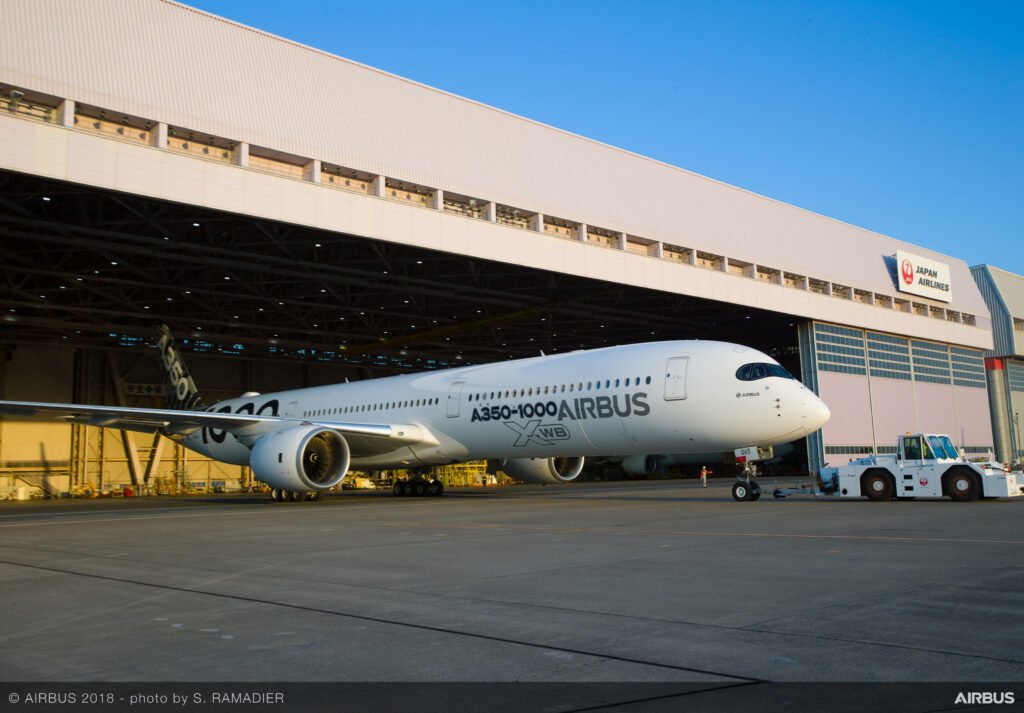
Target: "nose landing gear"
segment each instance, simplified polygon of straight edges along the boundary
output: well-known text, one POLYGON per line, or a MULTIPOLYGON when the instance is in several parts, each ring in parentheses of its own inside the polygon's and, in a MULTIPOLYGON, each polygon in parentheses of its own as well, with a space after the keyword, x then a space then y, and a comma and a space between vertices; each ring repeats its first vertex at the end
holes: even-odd
POLYGON ((744 467, 744 471, 737 476, 737 480, 732 487, 732 495, 735 501, 755 501, 759 499, 761 495, 761 489, 758 483, 754 479, 756 476, 756 471, 754 467, 751 463, 747 462, 744 467))

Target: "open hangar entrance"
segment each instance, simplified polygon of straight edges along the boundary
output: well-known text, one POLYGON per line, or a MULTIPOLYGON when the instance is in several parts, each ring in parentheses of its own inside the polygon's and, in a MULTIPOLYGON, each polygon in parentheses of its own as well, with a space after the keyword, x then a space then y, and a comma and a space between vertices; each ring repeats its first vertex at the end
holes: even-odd
MULTIPOLYGON (((160 405, 153 348, 156 324, 168 323, 176 337, 208 402, 250 390, 268 391, 384 375, 645 341, 695 338, 736 342, 765 351, 800 378, 799 318, 763 310, 275 222, 11 172, 0 172, 0 289, 3 307, 0 324, 0 396, 13 399, 160 405)), ((100 429, 60 424, 7 424, 0 445, 0 476, 21 473, 25 482, 92 483, 134 482, 159 476, 191 479, 200 470, 209 483, 240 476, 180 450, 154 460, 160 442, 136 435, 99 434, 100 429)), ((790 467, 806 467, 806 448, 799 444, 790 467)))

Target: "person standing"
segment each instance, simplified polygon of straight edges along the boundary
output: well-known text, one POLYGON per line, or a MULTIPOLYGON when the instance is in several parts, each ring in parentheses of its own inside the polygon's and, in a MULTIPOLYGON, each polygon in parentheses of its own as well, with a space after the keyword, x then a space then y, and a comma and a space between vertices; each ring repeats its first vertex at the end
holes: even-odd
POLYGON ((706 466, 702 466, 700 473, 700 478, 702 483, 702 487, 705 488, 707 487, 707 477, 709 472, 706 466))

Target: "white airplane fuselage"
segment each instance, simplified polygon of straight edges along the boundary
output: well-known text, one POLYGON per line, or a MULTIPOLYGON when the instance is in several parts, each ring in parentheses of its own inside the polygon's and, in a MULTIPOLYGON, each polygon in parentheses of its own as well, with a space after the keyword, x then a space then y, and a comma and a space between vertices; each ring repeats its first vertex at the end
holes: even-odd
MULTIPOLYGON (((222 401, 205 410, 284 417, 314 424, 404 424, 425 434, 422 442, 367 456, 353 452, 351 466, 357 469, 430 466, 477 459, 600 456, 724 451, 747 446, 769 446, 793 441, 819 429, 829 418, 829 409, 808 389, 792 377, 775 375, 740 379, 737 371, 746 364, 778 365, 774 360, 759 351, 729 343, 705 341, 673 341, 630 345, 243 397, 222 401)), ((204 427, 183 439, 185 446, 220 461, 248 466, 251 445, 226 432, 204 427)))

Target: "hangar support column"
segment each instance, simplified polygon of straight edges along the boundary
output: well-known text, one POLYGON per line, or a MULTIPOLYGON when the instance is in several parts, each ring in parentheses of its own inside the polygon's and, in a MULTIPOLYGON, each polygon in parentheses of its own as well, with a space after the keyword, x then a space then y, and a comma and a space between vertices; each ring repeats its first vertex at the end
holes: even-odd
POLYGON ((1005 464, 1014 461, 1009 415, 1010 411, 1004 360, 999 358, 985 358, 985 364, 987 385, 996 459, 1005 464))
POLYGON ((321 177, 322 163, 320 159, 314 159, 304 166, 304 175, 305 179, 317 184, 321 183, 321 177))
MULTIPOLYGON (((811 322, 804 322, 798 325, 797 330, 802 382, 816 395, 820 395, 818 380, 818 369, 811 322)), ((808 472, 815 475, 825 464, 824 443, 822 431, 820 430, 807 436, 808 472)))
POLYGON ((154 147, 166 150, 168 142, 168 125, 163 122, 159 122, 155 127, 153 134, 154 147))
POLYGON ((64 99, 58 107, 58 119, 57 123, 61 126, 70 128, 74 126, 75 114, 75 100, 64 99))

